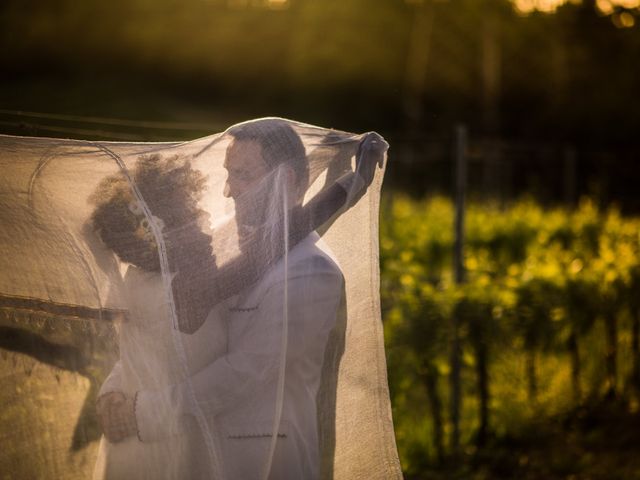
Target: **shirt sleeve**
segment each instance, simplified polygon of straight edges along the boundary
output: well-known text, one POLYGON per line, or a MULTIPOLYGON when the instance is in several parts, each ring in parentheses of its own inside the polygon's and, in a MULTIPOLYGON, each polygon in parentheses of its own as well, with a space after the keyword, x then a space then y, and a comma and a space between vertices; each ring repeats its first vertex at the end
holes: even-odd
POLYGON ((189 382, 184 382, 159 391, 139 391, 137 399, 136 414, 140 436, 143 441, 149 441, 182 431, 185 417, 194 416, 199 409, 207 416, 217 415, 233 407, 260 390, 265 385, 275 385, 282 357, 282 337, 284 324, 285 292, 287 287, 288 309, 287 364, 303 357, 309 341, 313 342, 322 331, 333 327, 342 292, 343 277, 333 262, 322 256, 316 256, 292 269, 287 282, 281 281, 272 285, 266 292, 258 306, 258 310, 245 325, 235 328, 229 337, 229 352, 190 377, 189 382))

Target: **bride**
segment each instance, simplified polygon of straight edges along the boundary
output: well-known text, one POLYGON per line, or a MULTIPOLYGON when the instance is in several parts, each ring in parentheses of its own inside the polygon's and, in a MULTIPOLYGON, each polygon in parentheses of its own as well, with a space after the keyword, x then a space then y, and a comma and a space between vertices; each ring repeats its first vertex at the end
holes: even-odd
MULTIPOLYGON (((197 444, 190 445, 196 436, 170 432, 163 442, 141 443, 134 418, 123 414, 133 409, 137 391, 154 390, 180 381, 183 377, 181 370, 183 363, 174 346, 173 336, 178 334, 190 358, 189 370, 197 369, 207 357, 215 358, 224 352, 226 336, 223 323, 212 309, 208 319, 202 320, 201 335, 192 335, 173 331, 162 278, 157 244, 148 219, 124 176, 114 176, 104 179, 92 197, 96 206, 92 216, 92 224, 105 245, 118 255, 121 261, 128 264, 120 289, 127 308, 127 314, 119 319, 116 325, 119 338, 120 358, 101 388, 97 404, 98 417, 105 433, 100 445, 94 478, 116 479, 139 478, 191 478, 198 468, 197 444)), ((139 157, 133 173, 134 181, 155 216, 150 219, 162 228, 174 269, 178 268, 177 262, 186 262, 179 249, 189 247, 191 254, 205 265, 216 266, 211 251, 211 236, 205 233, 207 216, 197 205, 206 178, 182 158, 175 156, 164 158, 158 155, 139 157)), ((173 278, 176 285, 181 280, 173 278)))

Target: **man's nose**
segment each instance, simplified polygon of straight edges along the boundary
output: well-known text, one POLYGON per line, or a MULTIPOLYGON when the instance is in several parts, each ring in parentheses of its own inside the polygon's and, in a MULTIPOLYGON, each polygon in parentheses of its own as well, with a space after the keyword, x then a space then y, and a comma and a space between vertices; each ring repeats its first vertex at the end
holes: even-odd
POLYGON ((228 179, 225 183, 224 187, 223 192, 224 197, 229 198, 231 197, 231 188, 229 184, 228 179))

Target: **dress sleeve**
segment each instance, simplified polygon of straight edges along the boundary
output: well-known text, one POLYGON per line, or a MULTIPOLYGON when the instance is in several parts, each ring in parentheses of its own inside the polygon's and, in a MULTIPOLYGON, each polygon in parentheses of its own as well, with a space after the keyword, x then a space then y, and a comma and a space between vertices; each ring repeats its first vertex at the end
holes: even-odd
POLYGON ((115 364, 113 368, 99 390, 98 397, 111 392, 122 391, 122 365, 119 359, 115 364))

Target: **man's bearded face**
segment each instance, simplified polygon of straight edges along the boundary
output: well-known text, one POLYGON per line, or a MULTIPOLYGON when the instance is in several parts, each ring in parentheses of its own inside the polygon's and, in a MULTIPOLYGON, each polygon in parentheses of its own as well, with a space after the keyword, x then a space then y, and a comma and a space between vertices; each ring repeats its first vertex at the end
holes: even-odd
POLYGON ((264 187, 260 182, 268 175, 269 169, 262 153, 262 148, 258 142, 251 140, 234 140, 228 145, 224 166, 228 174, 224 189, 224 196, 234 199, 235 205, 236 222, 240 230, 257 226, 265 221, 266 198, 259 198, 266 194, 264 187))

